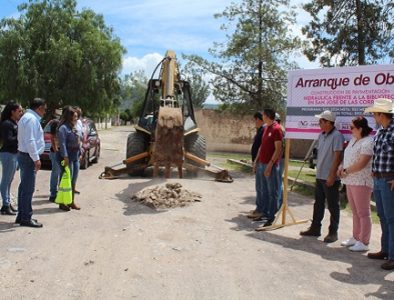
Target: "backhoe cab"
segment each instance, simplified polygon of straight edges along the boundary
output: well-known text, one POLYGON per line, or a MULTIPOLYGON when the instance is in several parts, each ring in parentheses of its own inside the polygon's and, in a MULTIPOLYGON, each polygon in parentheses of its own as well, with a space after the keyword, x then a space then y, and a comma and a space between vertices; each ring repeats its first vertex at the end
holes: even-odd
POLYGON ((213 175, 217 181, 228 182, 233 181, 227 171, 211 164, 206 159, 206 147, 205 138, 199 134, 199 130, 195 119, 190 85, 187 81, 181 80, 174 51, 168 50, 164 58, 154 71, 151 79, 149 80, 144 103, 135 132, 130 133, 127 140, 126 159, 121 163, 127 166, 116 170, 112 168, 121 164, 106 168, 99 178, 113 179, 124 173, 141 177, 147 167, 153 166, 154 170, 153 175, 157 177, 160 167, 164 167, 166 179, 170 176, 171 167, 177 167, 180 179, 183 175, 183 168, 193 171, 201 169, 213 175), (161 67, 158 79, 152 79, 159 66, 161 67))

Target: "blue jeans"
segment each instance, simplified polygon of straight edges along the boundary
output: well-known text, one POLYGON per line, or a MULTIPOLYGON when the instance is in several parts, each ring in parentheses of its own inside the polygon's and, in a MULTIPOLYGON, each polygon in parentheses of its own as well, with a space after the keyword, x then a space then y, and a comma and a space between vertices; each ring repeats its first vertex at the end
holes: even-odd
POLYGON ((60 167, 58 162, 56 158, 56 153, 54 152, 50 152, 49 155, 51 162, 52 166, 50 178, 50 197, 56 197, 58 187, 60 179, 60 167))
POLYGON ((280 188, 279 175, 280 171, 279 165, 273 165, 270 176, 266 177, 264 174, 267 164, 258 163, 256 170, 256 209, 259 213, 263 213, 268 219, 274 219, 275 215, 279 208, 279 203, 281 192, 280 188))
POLYGON ((0 187, 1 196, 3 201, 2 202, 3 206, 9 206, 10 204, 10 194, 11 184, 13 180, 17 167, 17 153, 4 152, 0 152, 0 160, 2 164, 2 175, 0 187))
POLYGON ((376 203, 377 212, 380 220, 382 234, 381 239, 381 250, 386 253, 388 253, 388 257, 390 260, 394 260, 394 191, 391 190, 391 185, 387 182, 394 179, 394 178, 378 178, 374 177, 374 188, 373 193, 376 203))
POLYGON ((35 187, 36 174, 34 162, 27 153, 23 153, 19 152, 17 157, 20 170, 20 184, 18 190, 18 214, 17 219, 20 219, 22 221, 30 221, 33 213, 32 206, 32 199, 35 187))
POLYGON ((77 179, 79 174, 80 167, 80 163, 79 158, 78 160, 71 162, 70 161, 70 165, 72 164, 73 165, 72 167, 73 169, 71 173, 72 175, 72 185, 73 189, 75 188, 77 179))
POLYGON ((281 158, 279 164, 279 178, 280 192, 279 207, 281 207, 283 202, 283 179, 282 179, 284 171, 285 159, 283 158, 281 158))

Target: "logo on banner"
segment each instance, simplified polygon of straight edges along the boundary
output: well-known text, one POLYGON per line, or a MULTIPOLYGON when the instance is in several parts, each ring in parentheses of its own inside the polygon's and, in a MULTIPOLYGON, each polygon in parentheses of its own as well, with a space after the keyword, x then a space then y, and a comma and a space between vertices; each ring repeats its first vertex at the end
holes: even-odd
POLYGON ((301 128, 307 128, 309 124, 309 122, 307 121, 299 121, 298 123, 298 127, 301 128))

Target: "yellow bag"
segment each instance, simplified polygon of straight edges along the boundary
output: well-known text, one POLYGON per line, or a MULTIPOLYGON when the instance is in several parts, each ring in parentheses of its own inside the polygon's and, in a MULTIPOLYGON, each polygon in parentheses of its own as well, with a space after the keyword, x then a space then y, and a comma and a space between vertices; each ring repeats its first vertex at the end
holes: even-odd
MULTIPOLYGON (((69 166, 66 166, 63 173, 59 186, 57 194, 55 201, 55 203, 60 204, 68 205, 72 203, 72 194, 71 175, 69 166)), ((64 166, 64 161, 61 162, 62 166, 64 166)))

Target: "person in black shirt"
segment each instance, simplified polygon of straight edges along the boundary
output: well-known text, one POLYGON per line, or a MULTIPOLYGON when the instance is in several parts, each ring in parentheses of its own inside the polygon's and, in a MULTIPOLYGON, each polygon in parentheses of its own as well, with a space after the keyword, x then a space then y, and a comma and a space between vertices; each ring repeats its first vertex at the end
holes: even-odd
POLYGON ((251 150, 252 162, 254 162, 256 158, 258 151, 259 148, 261 144, 262 137, 264 130, 264 126, 263 128, 264 123, 262 118, 263 118, 261 113, 260 112, 256 112, 254 115, 254 117, 256 129, 257 130, 254 138, 253 143, 251 150))
POLYGON ((58 187, 60 180, 60 173, 61 169, 56 156, 59 149, 57 134, 58 127, 60 122, 59 118, 61 114, 55 113, 54 118, 50 122, 51 146, 49 156, 51 161, 51 165, 50 188, 50 194, 49 201, 54 202, 56 198, 57 194, 58 187))
MULTIPOLYGON (((252 161, 252 165, 255 161, 261 144, 263 134, 264 132, 264 125, 263 116, 261 112, 256 112, 254 115, 255 124, 256 130, 256 134, 255 134, 251 150, 252 161)), ((251 211, 250 211, 247 217, 252 219, 256 218, 261 217, 261 215, 256 209, 251 211)))
POLYGON ((5 107, 1 114, 0 127, 0 133, 2 142, 2 146, 0 150, 0 160, 2 164, 2 175, 0 189, 2 200, 1 214, 12 215, 16 215, 17 210, 12 206, 10 196, 10 190, 12 181, 17 168, 17 151, 18 147, 17 134, 17 124, 23 113, 22 108, 18 103, 10 102, 5 107))

